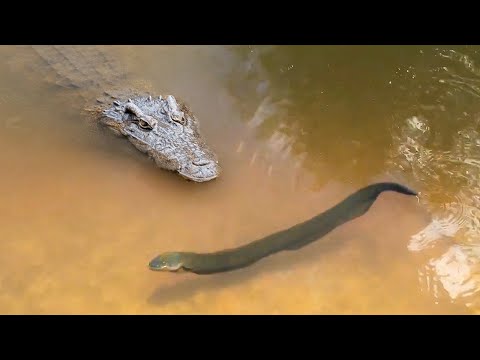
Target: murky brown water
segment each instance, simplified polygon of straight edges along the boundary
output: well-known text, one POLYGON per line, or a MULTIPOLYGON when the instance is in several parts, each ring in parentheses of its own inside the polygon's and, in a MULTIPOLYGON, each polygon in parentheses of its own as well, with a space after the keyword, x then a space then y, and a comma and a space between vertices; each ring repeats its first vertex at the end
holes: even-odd
POLYGON ((479 169, 480 59, 479 48, 286 46, 282 47, 171 46, 116 48, 130 71, 147 80, 162 94, 171 93, 186 100, 202 122, 202 132, 218 154, 224 170, 220 179, 210 183, 192 184, 157 168, 124 141, 110 137, 85 123, 85 115, 74 107, 76 98, 61 97, 63 92, 42 83, 23 68, 32 60, 25 49, 3 46, 0 64, 0 169, 0 312, 6 314, 81 314, 100 313, 141 314, 251 314, 476 313, 480 311, 479 169), (392 193, 383 194, 367 214, 339 228, 321 240, 295 252, 277 254, 241 271, 210 276, 150 272, 146 264, 159 253, 172 250, 211 251, 243 244, 306 219, 326 209, 360 187, 379 180, 397 180, 422 192, 419 200, 392 193))

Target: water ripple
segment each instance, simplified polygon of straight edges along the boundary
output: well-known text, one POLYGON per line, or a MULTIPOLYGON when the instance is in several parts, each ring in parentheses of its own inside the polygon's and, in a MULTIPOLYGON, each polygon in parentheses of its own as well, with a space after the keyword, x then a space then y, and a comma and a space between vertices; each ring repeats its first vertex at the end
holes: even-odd
POLYGON ((480 92, 480 71, 473 57, 454 50, 440 50, 438 56, 448 62, 432 70, 432 81, 438 83, 437 101, 441 101, 442 108, 418 106, 413 114, 404 117, 392 132, 393 140, 389 160, 389 164, 407 174, 421 191, 421 203, 430 212, 431 220, 427 226, 411 237, 407 246, 410 251, 427 254, 435 252, 419 272, 419 279, 422 288, 431 293, 435 298, 440 298, 444 293, 452 301, 462 301, 468 306, 480 306, 480 113, 475 108, 480 92))

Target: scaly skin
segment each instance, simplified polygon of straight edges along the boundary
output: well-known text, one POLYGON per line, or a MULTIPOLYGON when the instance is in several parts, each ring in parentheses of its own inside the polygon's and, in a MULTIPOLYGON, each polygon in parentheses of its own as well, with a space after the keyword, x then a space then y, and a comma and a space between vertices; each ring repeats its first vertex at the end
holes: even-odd
POLYGON ((96 101, 95 119, 109 128, 118 135, 126 137, 137 149, 151 157, 159 168, 176 172, 186 179, 197 182, 209 181, 218 177, 221 171, 215 154, 206 143, 200 133, 198 120, 185 104, 180 102, 172 95, 160 96, 132 89, 127 75, 116 60, 100 47, 92 46, 33 46, 36 52, 46 64, 45 70, 53 70, 53 74, 50 78, 55 84, 72 89, 78 89, 77 94, 91 103, 96 96, 104 96, 96 101))

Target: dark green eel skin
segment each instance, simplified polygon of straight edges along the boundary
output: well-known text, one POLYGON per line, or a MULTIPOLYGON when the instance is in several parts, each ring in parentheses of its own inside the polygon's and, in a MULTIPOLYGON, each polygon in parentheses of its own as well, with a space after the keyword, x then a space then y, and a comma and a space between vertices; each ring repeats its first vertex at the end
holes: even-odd
POLYGON ((373 184, 363 188, 354 193, 335 206, 316 216, 306 221, 247 244, 236 248, 209 253, 177 252, 169 252, 161 254, 149 262, 149 269, 156 271, 185 271, 200 274, 212 274, 230 271, 246 267, 268 256, 284 250, 297 250, 317 240, 341 225, 366 213, 381 193, 385 191, 394 191, 402 194, 418 196, 416 192, 400 184, 391 182, 382 182, 373 184))

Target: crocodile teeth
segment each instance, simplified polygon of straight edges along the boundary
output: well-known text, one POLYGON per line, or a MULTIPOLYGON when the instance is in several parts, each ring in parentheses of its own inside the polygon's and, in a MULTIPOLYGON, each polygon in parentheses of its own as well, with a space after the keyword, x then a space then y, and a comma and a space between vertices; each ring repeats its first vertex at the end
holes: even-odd
POLYGON ((149 96, 148 99, 150 101, 152 101, 152 96, 149 96))
POLYGON ((119 101, 115 100, 113 103, 114 105, 119 106, 121 105, 119 101))

